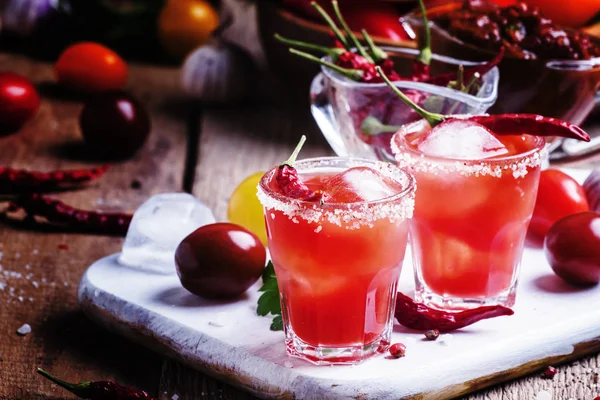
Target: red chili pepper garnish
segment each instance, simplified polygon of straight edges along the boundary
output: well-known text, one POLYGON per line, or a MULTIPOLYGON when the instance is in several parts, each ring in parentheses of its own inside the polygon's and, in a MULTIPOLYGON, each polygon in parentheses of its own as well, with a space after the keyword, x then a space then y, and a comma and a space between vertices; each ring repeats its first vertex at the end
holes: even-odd
POLYGON ((507 316, 515 314, 511 309, 500 305, 488 306, 484 306, 473 309, 455 312, 444 311, 431 308, 421 303, 417 303, 407 296, 398 291, 396 303, 395 317, 400 324, 406 327, 417 330, 437 330, 440 332, 448 332, 462 328, 482 320, 500 316, 507 316))
MULTIPOLYGON (((487 74, 491 70, 500 63, 504 56, 505 52, 505 48, 501 47, 499 51, 493 59, 483 64, 471 67, 465 68, 463 73, 464 81, 467 82, 471 81, 476 74, 483 76, 487 74)), ((455 71, 450 73, 438 75, 426 80, 425 82, 431 84, 439 86, 448 86, 449 83, 457 79, 457 74, 455 71)))
POLYGON ((8 167, 0 167, 0 191, 15 190, 27 190, 31 191, 50 190, 89 182, 103 176, 110 166, 106 165, 104 166, 89 169, 69 170, 60 170, 48 172, 41 172, 15 169, 8 167))
POLYGON ((128 387, 122 386, 112 381, 82 382, 78 384, 74 384, 63 381, 55 377, 42 369, 38 368, 37 372, 59 386, 67 390, 79 398, 95 400, 158 400, 142 390, 138 390, 128 387))
POLYGON ((318 202, 324 200, 325 194, 321 191, 312 191, 302 182, 294 166, 295 161, 306 139, 304 134, 289 159, 280 165, 276 177, 276 181, 283 194, 301 200, 318 202))
POLYGON ((62 202, 39 194, 32 194, 30 195, 22 196, 12 201, 8 211, 13 212, 17 210, 24 210, 28 218, 32 220, 34 216, 46 218, 49 223, 63 226, 70 229, 91 233, 125 235, 132 218, 132 214, 122 213, 106 213, 77 209, 62 202))
POLYGON ((591 137, 581 128, 568 122, 548 117, 532 114, 503 114, 501 115, 477 116, 469 117, 469 120, 480 124, 497 134, 529 134, 537 136, 556 136, 581 140, 589 142, 591 137))

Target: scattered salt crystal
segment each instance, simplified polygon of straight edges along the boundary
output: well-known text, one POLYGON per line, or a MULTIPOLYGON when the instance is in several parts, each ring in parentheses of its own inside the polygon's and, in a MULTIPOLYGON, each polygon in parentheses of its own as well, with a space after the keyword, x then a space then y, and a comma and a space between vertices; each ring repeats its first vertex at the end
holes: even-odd
POLYGON ((32 281, 32 285, 36 288, 40 287, 39 286, 39 283, 36 281, 32 281))
POLYGON ((215 314, 213 319, 210 320, 208 324, 212 326, 218 327, 222 327, 224 326, 223 321, 224 312, 219 312, 215 314))
POLYGON ((552 394, 546 391, 542 390, 543 391, 538 392, 536 398, 536 400, 552 400, 552 394))
POLYGON ((46 277, 45 279, 44 277, 41 279, 42 283, 47 283, 46 277))
POLYGON ((319 233, 322 229, 322 225, 319 225, 314 231, 315 233, 319 233))
POLYGON ((289 361, 285 361, 284 364, 284 366, 288 368, 292 368, 293 367, 293 363, 289 361))
POLYGON ((0 252, 0 261, 1 261, 3 256, 3 252, 0 252))
POLYGON ((29 297, 28 301, 29 299, 29 302, 33 302, 34 298, 33 300, 33 297, 29 297))
POLYGON ((94 291, 94 295, 96 298, 99 294, 99 291, 97 290, 94 291))
POLYGON ((55 287, 56 283, 55 282, 51 282, 50 286, 51 285, 53 287, 55 287))
POLYGON ((66 282, 63 283, 65 287, 69 286, 68 282, 64 281, 66 282))
POLYGON ((35 249, 32 251, 33 256, 34 255, 35 255, 39 254, 39 250, 35 249))
POLYGON ((170 398, 173 400, 178 400, 179 396, 176 394, 175 394, 170 398))
POLYGON ((23 297, 21 296, 18 297, 19 302, 23 302, 23 297))
POLYGON ((25 269, 28 270, 32 269, 31 268, 31 267, 28 263, 26 266, 25 264, 25 269))
POLYGON ((31 332, 31 328, 29 324, 23 324, 17 331, 18 334, 22 336, 24 336, 30 333, 31 332))
POLYGON ((15 253, 15 258, 18 259, 20 258, 20 253, 15 253))
POLYGON ((0 282, 0 290, 4 291, 4 288, 5 290, 7 284, 4 282, 0 282))

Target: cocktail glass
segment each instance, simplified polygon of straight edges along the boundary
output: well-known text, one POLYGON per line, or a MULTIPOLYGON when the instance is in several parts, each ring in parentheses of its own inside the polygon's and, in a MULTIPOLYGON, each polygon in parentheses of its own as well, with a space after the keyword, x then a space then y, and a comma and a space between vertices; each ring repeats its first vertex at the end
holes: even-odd
POLYGON ((368 200, 351 202, 308 202, 282 195, 276 180, 277 167, 266 173, 259 183, 258 196, 264 207, 269 250, 274 266, 279 287, 287 353, 318 364, 354 364, 388 348, 392 329, 397 286, 405 253, 408 234, 408 222, 413 212, 415 187, 413 176, 389 163, 363 159, 328 157, 298 161, 295 166, 303 181, 313 190, 321 189, 326 193, 336 192, 349 199, 366 193, 368 200), (381 173, 390 185, 383 183, 381 173))
MULTIPOLYGON (((431 129, 425 119, 405 126, 393 136, 392 146, 398 165, 414 174, 419 187, 410 234, 416 285, 416 300, 443 309, 461 309, 490 304, 513 305, 515 301, 518 274, 526 233, 535 203, 542 163, 546 156, 544 138, 527 135, 495 135, 507 148, 508 154, 482 159, 457 159, 432 156, 419 151, 415 144, 431 129)), ((469 147, 464 138, 464 132, 456 133, 455 137, 465 149, 469 147)))

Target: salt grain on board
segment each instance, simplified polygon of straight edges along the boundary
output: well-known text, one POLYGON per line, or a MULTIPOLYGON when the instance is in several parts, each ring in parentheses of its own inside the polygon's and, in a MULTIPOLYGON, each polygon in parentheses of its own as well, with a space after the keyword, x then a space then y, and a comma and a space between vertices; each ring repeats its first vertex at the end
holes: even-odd
POLYGON ((31 332, 31 328, 29 324, 23 324, 17 331, 18 334, 22 336, 24 336, 30 333, 31 332))

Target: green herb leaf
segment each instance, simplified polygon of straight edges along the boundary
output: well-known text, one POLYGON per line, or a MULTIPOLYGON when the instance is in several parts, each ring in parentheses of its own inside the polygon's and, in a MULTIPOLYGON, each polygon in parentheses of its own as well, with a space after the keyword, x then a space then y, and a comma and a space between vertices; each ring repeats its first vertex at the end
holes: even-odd
POLYGON ((264 316, 271 314, 275 316, 270 327, 271 330, 283 330, 283 323, 281 315, 281 309, 279 291, 273 265, 270 260, 262 274, 263 284, 259 290, 262 294, 258 300, 257 315, 264 316))
POLYGON ((282 316, 280 315, 276 315, 278 316, 275 316, 270 327, 271 330, 274 331, 278 331, 283 330, 283 323, 282 316))

